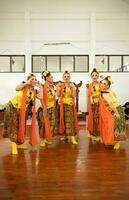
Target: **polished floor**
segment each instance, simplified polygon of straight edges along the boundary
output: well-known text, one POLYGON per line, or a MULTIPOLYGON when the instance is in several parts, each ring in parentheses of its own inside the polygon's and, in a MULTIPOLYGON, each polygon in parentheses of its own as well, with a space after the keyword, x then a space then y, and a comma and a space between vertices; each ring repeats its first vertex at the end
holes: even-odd
POLYGON ((85 126, 82 126, 78 138, 78 145, 73 145, 67 142, 60 141, 56 136, 52 145, 45 148, 32 149, 28 144, 28 150, 19 150, 19 155, 11 155, 11 145, 9 140, 1 138, 0 141, 0 200, 111 200, 129 200, 129 142, 128 138, 129 134, 127 134, 127 141, 121 145, 120 150, 113 150, 112 147, 106 147, 101 143, 92 142, 87 139, 86 135, 85 126))

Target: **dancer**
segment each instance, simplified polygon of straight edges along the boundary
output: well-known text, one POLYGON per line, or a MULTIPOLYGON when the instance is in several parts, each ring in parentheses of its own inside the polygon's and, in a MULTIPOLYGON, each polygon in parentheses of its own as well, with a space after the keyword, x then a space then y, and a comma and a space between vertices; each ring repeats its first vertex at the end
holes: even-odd
POLYGON ((24 145, 25 137, 25 131, 26 121, 28 117, 28 115, 32 115, 32 126, 30 139, 30 143, 31 145, 35 145, 37 144, 36 131, 36 123, 35 106, 37 91, 35 88, 36 84, 37 84, 37 80, 35 75, 31 73, 31 74, 28 75, 27 80, 25 83, 24 81, 16 87, 17 94, 7 103, 4 116, 4 132, 3 136, 5 137, 9 137, 12 143, 12 154, 18 154, 18 148, 26 149, 27 147, 28 146, 24 145))
POLYGON ((105 145, 114 145, 114 149, 119 149, 120 147, 120 142, 125 140, 126 138, 126 126, 124 112, 123 108, 117 98, 115 94, 111 89, 110 86, 112 82, 110 76, 106 76, 101 82, 102 92, 101 90, 100 105, 100 131, 102 139, 105 145))
POLYGON ((63 74, 63 82, 60 82, 57 86, 57 95, 59 98, 60 115, 59 126, 59 133, 64 137, 60 139, 64 140, 67 139, 68 136, 70 136, 72 144, 77 144, 76 138, 75 137, 76 135, 79 131, 77 115, 74 99, 76 94, 76 89, 75 85, 71 82, 70 81, 70 77, 71 79, 70 73, 67 71, 66 70, 63 74))
POLYGON ((53 81, 53 77, 49 71, 43 71, 42 74, 42 78, 44 79, 45 83, 41 85, 41 97, 42 95, 41 101, 41 105, 38 110, 37 113, 37 117, 39 130, 40 138, 41 138, 40 145, 41 147, 45 147, 47 143, 47 145, 52 144, 52 138, 54 134, 55 120, 55 87, 53 81))
POLYGON ((88 138, 90 138, 95 141, 99 141, 101 140, 100 136, 99 125, 99 104, 100 88, 100 83, 98 81, 99 76, 99 72, 94 68, 91 73, 91 77, 92 81, 91 83, 86 85, 87 89, 87 105, 88 113, 87 130, 89 131, 88 138))

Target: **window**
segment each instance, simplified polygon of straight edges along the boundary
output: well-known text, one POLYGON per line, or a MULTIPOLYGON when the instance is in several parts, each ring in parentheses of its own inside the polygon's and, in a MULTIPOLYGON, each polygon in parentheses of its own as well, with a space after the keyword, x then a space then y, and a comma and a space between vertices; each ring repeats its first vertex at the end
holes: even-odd
POLYGON ((11 73, 16 72, 25 72, 25 56, 23 55, 0 55, 0 72, 2 73, 9 72, 13 72, 11 73))
POLYGON ((42 70, 47 70, 51 72, 65 72, 63 71, 67 70, 71 72, 88 72, 89 70, 89 56, 87 55, 32 55, 32 72, 39 72, 37 73, 44 71, 42 70))
POLYGON ((96 56, 95 59, 95 65, 98 71, 105 71, 103 72, 108 71, 108 57, 106 56, 96 56))
POLYGON ((61 56, 61 70, 63 73, 66 69, 67 70, 71 72, 75 71, 74 70, 74 57, 72 56, 61 56))
POLYGON ((11 66, 12 72, 24 72, 25 70, 25 61, 24 57, 20 56, 11 56, 11 66))
POLYGON ((8 56, 0 56, 0 72, 10 72, 10 57, 8 56))
POLYGON ((125 55, 124 57, 123 55, 123 71, 127 72, 128 71, 129 73, 129 55, 125 55))
POLYGON ((86 71, 86 73, 89 69, 89 57, 87 56, 75 56, 75 71, 78 72, 78 71, 82 72, 86 71))
POLYGON ((33 56, 32 59, 32 71, 35 72, 41 72, 45 70, 46 68, 46 57, 44 56, 33 56))
POLYGON ((120 56, 109 56, 109 71, 111 72, 115 71, 113 72, 122 72, 122 57, 120 56))
POLYGON ((47 56, 47 70, 53 72, 51 71, 58 72, 60 71, 60 60, 59 56, 47 56))
POLYGON ((129 72, 129 55, 96 55, 95 60, 95 65, 100 72, 129 72))

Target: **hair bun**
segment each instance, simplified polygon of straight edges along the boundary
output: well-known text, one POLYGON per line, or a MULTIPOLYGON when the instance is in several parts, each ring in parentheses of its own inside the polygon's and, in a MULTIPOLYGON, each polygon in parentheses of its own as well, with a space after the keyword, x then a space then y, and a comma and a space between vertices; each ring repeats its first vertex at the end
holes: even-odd
POLYGON ((96 68, 93 68, 93 72, 98 72, 96 68))
POLYGON ((92 76, 92 73, 96 72, 98 74, 99 73, 97 69, 95 68, 94 67, 91 73, 92 76))
POLYGON ((63 74, 63 75, 67 74, 70 75, 70 72, 67 70, 65 70, 63 74))

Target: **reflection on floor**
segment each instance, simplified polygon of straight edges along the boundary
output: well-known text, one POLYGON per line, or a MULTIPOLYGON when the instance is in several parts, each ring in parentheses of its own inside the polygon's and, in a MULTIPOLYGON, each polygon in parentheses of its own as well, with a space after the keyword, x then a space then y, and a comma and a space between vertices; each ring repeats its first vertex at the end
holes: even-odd
POLYGON ((55 137, 52 145, 42 148, 36 147, 36 149, 32 149, 30 145, 26 142, 28 146, 28 150, 19 150, 19 155, 11 155, 11 145, 9 140, 1 138, 0 141, 0 200, 50 200, 114 200, 124 200, 129 199, 129 143, 128 136, 126 142, 122 144, 120 150, 115 150, 111 147, 105 147, 102 143, 89 141, 86 136, 85 124, 82 123, 80 132, 78 136, 78 145, 73 145, 67 141, 60 141, 59 137, 55 137))

